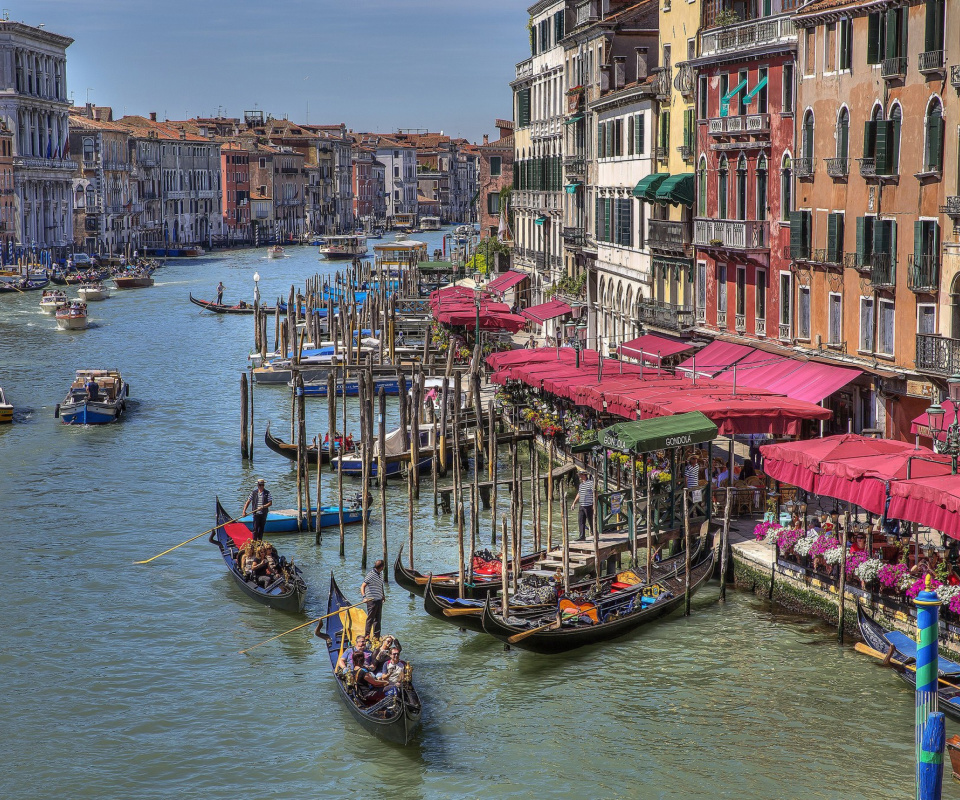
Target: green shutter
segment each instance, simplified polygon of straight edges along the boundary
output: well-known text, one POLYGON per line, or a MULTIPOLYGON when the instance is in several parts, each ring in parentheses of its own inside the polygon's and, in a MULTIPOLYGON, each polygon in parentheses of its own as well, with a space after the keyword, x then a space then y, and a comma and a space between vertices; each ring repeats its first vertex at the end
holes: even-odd
POLYGON ((890 123, 887 119, 873 123, 876 130, 876 136, 874 148, 876 171, 877 175, 885 175, 890 174, 889 165, 889 155, 890 123))
POLYGON ((559 10, 554 16, 554 31, 555 41, 559 43, 565 34, 565 27, 564 12, 559 10))
POLYGON ((938 170, 942 169, 942 156, 944 129, 944 122, 941 114, 932 114, 927 117, 926 126, 927 149, 925 169, 929 170, 938 170))
POLYGON ((645 114, 639 114, 637 117, 637 121, 635 127, 636 144, 635 151, 638 155, 644 154, 645 148, 645 114))
POLYGON ((871 13, 868 17, 867 52, 867 64, 875 64, 879 63, 881 18, 880 13, 871 13))
POLYGON ((899 173, 899 166, 900 134, 901 123, 899 119, 888 120, 887 159, 889 170, 889 174, 894 175, 899 173))
POLYGON ((924 254, 924 223, 918 220, 914 222, 914 257, 915 265, 919 267, 921 262, 921 258, 924 254))
POLYGON ((602 212, 601 208, 602 200, 598 197, 596 200, 595 223, 594 231, 596 240, 598 241, 602 241, 602 212))
POLYGON ((615 155, 614 144, 614 134, 615 126, 612 120, 605 124, 606 141, 605 142, 605 149, 607 157, 612 157, 615 155))
POLYGON ((873 245, 872 250, 873 254, 889 254, 889 235, 890 230, 885 220, 881 220, 875 219, 873 227, 873 245))
POLYGON ((891 8, 886 11, 885 42, 885 58, 895 58, 898 54, 898 43, 897 41, 899 29, 898 21, 899 21, 898 9, 891 8))
POLYGON ((866 227, 867 218, 863 217, 856 217, 856 260, 857 266, 861 266, 865 264, 867 256, 867 234, 866 227))
POLYGON ((827 220, 828 224, 827 239, 827 261, 830 263, 839 263, 841 259, 842 247, 843 223, 843 215, 836 213, 829 213, 827 220))
POLYGON ((613 212, 613 198, 606 198, 604 201, 604 241, 608 242, 612 242, 613 224, 612 214, 613 212))
POLYGON ((925 35, 924 40, 925 44, 924 51, 931 51, 940 49, 936 44, 936 25, 935 21, 938 5, 937 0, 926 0, 925 7, 925 35))
POLYGON ((867 159, 875 157, 876 153, 877 121, 870 120, 864 123, 864 135, 863 158, 867 159))
POLYGON ((798 211, 792 211, 789 213, 790 225, 790 256, 793 260, 804 258, 806 254, 803 251, 803 228, 804 212, 798 211))

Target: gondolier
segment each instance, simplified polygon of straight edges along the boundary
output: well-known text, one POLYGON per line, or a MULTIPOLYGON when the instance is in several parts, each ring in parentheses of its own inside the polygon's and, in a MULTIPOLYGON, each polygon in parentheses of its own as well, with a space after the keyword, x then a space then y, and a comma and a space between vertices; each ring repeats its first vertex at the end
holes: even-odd
POLYGON ((373 569, 369 571, 360 587, 361 594, 366 603, 367 609, 367 617, 365 631, 366 636, 379 638, 381 627, 382 609, 385 596, 382 574, 384 567, 384 560, 378 559, 374 564, 373 569))
POLYGON ((253 518, 253 540, 262 540, 269 508, 272 504, 272 498, 269 491, 265 487, 265 482, 262 478, 257 481, 257 487, 248 498, 243 507, 241 517, 246 515, 248 507, 252 506, 253 518))
POLYGON ((592 533, 594 533, 594 483, 586 471, 581 470, 579 488, 572 504, 571 511, 579 503, 578 523, 579 527, 579 541, 585 540, 586 526, 588 522, 592 533))
POLYGON ((224 284, 220 281, 217 287, 217 301, 216 301, 218 305, 222 305, 224 288, 224 284))

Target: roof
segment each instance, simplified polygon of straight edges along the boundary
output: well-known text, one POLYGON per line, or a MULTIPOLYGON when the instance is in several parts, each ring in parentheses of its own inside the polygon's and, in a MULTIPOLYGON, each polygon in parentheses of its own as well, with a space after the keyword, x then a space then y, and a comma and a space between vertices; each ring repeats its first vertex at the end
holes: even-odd
POLYGON ((637 454, 712 441, 718 434, 718 426, 699 411, 692 411, 671 416, 619 423, 599 431, 597 440, 600 445, 619 451, 637 454))
POLYGON ((813 16, 830 11, 834 11, 845 8, 848 8, 865 13, 868 7, 877 4, 868 2, 866 3, 861 0, 813 0, 799 7, 794 15, 795 19, 802 20, 804 17, 813 16))
POLYGON ((70 114, 69 124, 71 131, 76 130, 93 130, 108 131, 122 133, 129 133, 127 129, 114 123, 78 115, 70 114))
POLYGON ((144 136, 152 132, 159 138, 168 140, 198 142, 208 144, 217 144, 209 139, 202 137, 171 123, 151 120, 140 116, 132 115, 123 117, 113 123, 128 130, 136 135, 144 136))
POLYGON ((473 146, 481 151, 490 150, 513 150, 514 146, 515 136, 512 134, 509 135, 483 145, 473 146))

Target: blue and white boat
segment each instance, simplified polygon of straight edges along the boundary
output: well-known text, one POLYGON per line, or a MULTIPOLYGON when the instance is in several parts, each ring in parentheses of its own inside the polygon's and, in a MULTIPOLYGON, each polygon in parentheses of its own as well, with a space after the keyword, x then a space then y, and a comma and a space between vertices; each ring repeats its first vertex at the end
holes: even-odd
MULTIPOLYGON (((305 381, 302 392, 298 389, 297 396, 327 398, 328 388, 327 381, 305 381)), ((387 396, 399 396, 401 390, 399 378, 374 379, 374 395, 378 394, 381 386, 387 396)), ((343 396, 345 391, 348 397, 359 396, 359 382, 355 378, 345 381, 337 381, 335 391, 337 396, 343 396)), ((405 390, 409 389, 411 385, 409 381, 405 379, 405 390)), ((292 386, 292 381, 287 384, 292 386)))
MULTIPOLYGON (((264 530, 264 534, 276 534, 295 533, 299 532, 297 513, 296 509, 285 509, 274 512, 269 512, 264 530)), ((320 510, 320 528, 327 528, 339 525, 339 519, 340 515, 338 506, 321 505, 320 510)), ((349 506, 344 506, 343 511, 344 524, 355 524, 362 521, 361 503, 357 502, 349 506)), ((253 522, 253 515, 248 515, 237 520, 252 530, 253 522)), ((311 523, 310 530, 316 530, 313 526, 316 521, 317 510, 315 506, 310 509, 311 523)), ((369 520, 370 511, 368 508, 366 516, 369 520)))
MULTIPOLYGON (((387 433, 385 441, 386 445, 385 468, 387 477, 400 475, 405 465, 409 465, 410 453, 405 444, 402 428, 398 428, 387 433)), ((433 429, 419 431, 421 457, 418 463, 418 470, 422 472, 431 466, 433 442, 433 429)), ((362 452, 359 445, 355 451, 347 453, 342 457, 343 473, 349 476, 362 477, 362 452)), ((374 478, 378 477, 380 461, 379 442, 375 440, 373 458, 370 465, 370 476, 374 478)), ((336 471, 342 458, 337 456, 331 460, 331 469, 336 471)), ((448 454, 451 446, 447 444, 448 454)))
POLYGON ((123 380, 118 370, 77 370, 75 378, 63 402, 56 406, 55 415, 65 424, 88 425, 98 425, 116 422, 124 412, 129 394, 129 387, 123 380), (92 381, 96 383, 95 394, 91 395, 88 386, 92 381))

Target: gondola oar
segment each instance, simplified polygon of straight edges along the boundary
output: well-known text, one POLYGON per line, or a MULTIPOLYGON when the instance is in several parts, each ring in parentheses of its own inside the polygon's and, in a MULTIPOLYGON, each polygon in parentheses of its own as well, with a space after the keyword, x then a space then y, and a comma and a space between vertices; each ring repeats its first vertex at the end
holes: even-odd
MULTIPOLYGON (((861 642, 856 642, 855 647, 856 651, 873 657, 886 663, 889 659, 888 663, 896 668, 906 669, 913 672, 917 672, 915 664, 905 663, 889 657, 888 655, 876 650, 861 642)), ((955 684, 938 676, 938 681, 946 686, 953 688, 957 688, 955 684)))
POLYGON ((482 614, 484 608, 480 607, 478 608, 463 608, 457 609, 449 608, 443 609, 443 615, 450 617, 472 615, 478 616, 482 614))
POLYGON ((288 634, 335 615, 348 608, 355 608, 360 605, 364 604, 365 601, 351 606, 342 608, 318 618, 312 619, 304 623, 244 650, 239 651, 239 654, 244 654, 255 648, 279 638, 288 634))
POLYGON ((531 629, 508 637, 507 642, 511 644, 514 644, 528 637, 537 632, 549 629, 556 629, 560 627, 560 620, 556 620, 548 624, 531 629))
POLYGON ((168 553, 186 544, 211 533, 224 525, 239 521, 236 519, 230 519, 223 523, 217 525, 169 549, 164 551, 149 559, 140 561, 133 562, 136 564, 147 564, 168 553))

